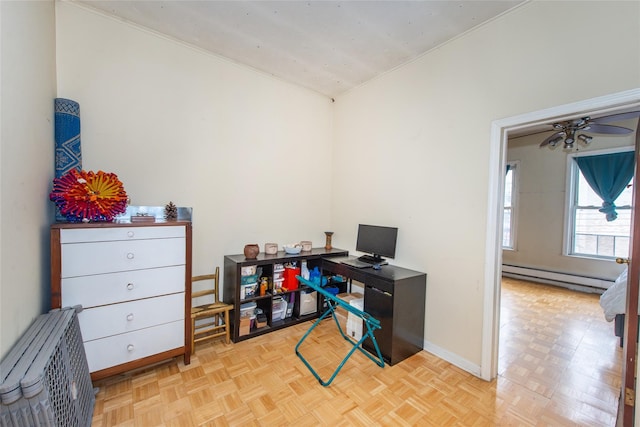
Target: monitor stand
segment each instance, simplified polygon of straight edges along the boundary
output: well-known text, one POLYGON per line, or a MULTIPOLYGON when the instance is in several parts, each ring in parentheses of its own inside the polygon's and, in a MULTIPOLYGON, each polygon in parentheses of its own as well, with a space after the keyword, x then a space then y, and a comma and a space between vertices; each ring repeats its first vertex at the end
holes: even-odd
POLYGON ((357 258, 360 260, 367 263, 372 264, 376 264, 385 265, 387 264, 385 259, 380 257, 381 256, 373 255, 363 255, 357 258))

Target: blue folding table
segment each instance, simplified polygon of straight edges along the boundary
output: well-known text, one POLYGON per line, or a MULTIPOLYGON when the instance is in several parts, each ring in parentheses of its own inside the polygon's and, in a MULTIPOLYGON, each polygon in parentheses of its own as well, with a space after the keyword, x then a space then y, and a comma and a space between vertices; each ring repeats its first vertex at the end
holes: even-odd
POLYGON ((296 276, 301 283, 311 288, 324 296, 327 301, 327 308, 311 327, 303 336, 295 347, 296 354, 302 361, 321 384, 326 387, 332 382, 346 362, 356 349, 360 351, 380 367, 384 367, 384 360, 374 335, 374 330, 382 328, 380 322, 365 312, 349 304, 326 290, 319 285, 303 278, 300 276, 296 276), (343 338, 352 344, 352 347, 348 353, 327 381, 322 380, 316 371, 312 368, 310 364, 302 355, 299 350, 302 343, 310 334, 330 313, 332 316, 343 338), (335 308, 340 305, 350 313, 363 320, 366 330, 357 342, 346 334, 344 332, 336 316, 335 308), (360 346, 367 338, 371 339, 377 354, 377 358, 360 346))

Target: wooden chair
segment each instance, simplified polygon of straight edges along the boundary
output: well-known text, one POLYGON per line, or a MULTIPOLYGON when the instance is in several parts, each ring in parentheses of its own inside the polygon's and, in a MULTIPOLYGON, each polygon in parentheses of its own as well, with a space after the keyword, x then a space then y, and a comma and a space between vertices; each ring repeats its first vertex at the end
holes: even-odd
POLYGON ((206 281, 213 281, 213 287, 208 287, 205 289, 192 291, 191 328, 191 348, 192 354, 195 353, 195 343, 219 337, 225 336, 227 345, 230 343, 230 311, 234 309, 233 305, 219 301, 219 268, 217 266, 214 274, 196 276, 192 277, 192 286, 195 282, 206 281), (209 297, 209 302, 201 305, 194 305, 198 298, 209 297))

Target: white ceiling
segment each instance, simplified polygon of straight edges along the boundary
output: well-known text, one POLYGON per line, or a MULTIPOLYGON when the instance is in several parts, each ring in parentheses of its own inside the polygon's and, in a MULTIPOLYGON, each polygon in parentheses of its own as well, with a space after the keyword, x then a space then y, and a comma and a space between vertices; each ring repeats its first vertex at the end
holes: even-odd
POLYGON ((470 1, 355 1, 281 1, 95 0, 73 0, 123 19, 290 82, 333 97, 414 59, 434 48, 524 2, 526 0, 470 1))

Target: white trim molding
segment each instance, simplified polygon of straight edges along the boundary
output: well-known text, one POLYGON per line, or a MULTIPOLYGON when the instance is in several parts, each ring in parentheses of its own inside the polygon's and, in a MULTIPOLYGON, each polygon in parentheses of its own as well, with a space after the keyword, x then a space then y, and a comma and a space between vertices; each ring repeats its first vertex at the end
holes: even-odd
POLYGON ((508 133, 555 121, 577 118, 587 115, 615 114, 629 108, 640 107, 640 87, 630 90, 506 118, 495 120, 491 125, 491 134, 489 160, 489 177, 487 225, 485 252, 484 303, 480 377, 488 381, 497 376, 498 362, 500 293, 501 266, 502 262, 502 214, 504 191, 504 171, 506 160, 508 133))

